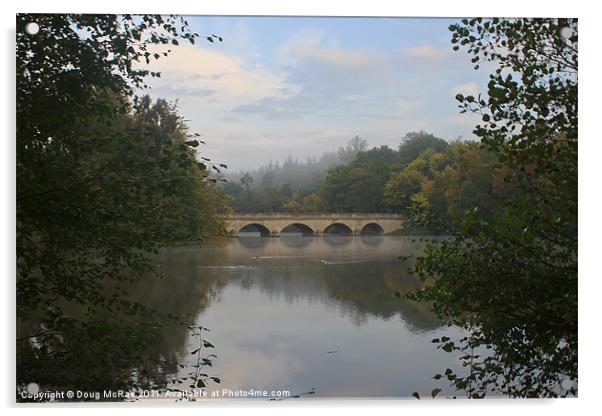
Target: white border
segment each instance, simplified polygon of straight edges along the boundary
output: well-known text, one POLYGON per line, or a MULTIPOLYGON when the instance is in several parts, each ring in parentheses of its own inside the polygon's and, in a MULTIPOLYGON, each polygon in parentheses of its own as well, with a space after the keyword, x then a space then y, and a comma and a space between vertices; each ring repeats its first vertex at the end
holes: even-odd
MULTIPOLYGON (((141 414, 189 411, 197 413, 206 411, 216 415, 239 410, 256 414, 274 413, 299 414, 321 411, 364 415, 374 407, 379 413, 394 414, 417 412, 431 414, 466 414, 470 412, 492 415, 522 412, 565 415, 569 412, 580 412, 597 407, 598 380, 601 374, 598 348, 600 339, 599 308, 595 308, 602 293, 599 269, 600 246, 595 239, 601 235, 598 190, 602 189, 599 160, 602 156, 602 138, 598 124, 601 92, 599 79, 600 59, 600 16, 590 2, 561 1, 529 2, 522 0, 508 0, 497 2, 459 0, 438 2, 425 0, 402 2, 379 0, 362 1, 352 0, 257 1, 245 0, 193 1, 174 0, 170 1, 143 0, 88 2, 69 0, 40 1, 21 0, 2 4, 2 55, 1 76, 3 98, 0 102, 3 128, 0 171, 2 176, 4 196, 1 206, 2 236, 1 263, 4 267, 2 297, 4 323, 2 333, 2 365, 3 375, 0 386, 1 400, 11 413, 16 410, 13 404, 14 392, 14 243, 15 188, 14 183, 15 154, 14 81, 14 33, 16 12, 155 13, 245 15, 310 15, 455 17, 460 16, 558 16, 579 18, 580 52, 580 126, 581 138, 579 160, 580 191, 579 200, 580 269, 579 278, 580 351, 579 399, 559 400, 488 400, 484 402, 450 401, 425 402, 366 400, 271 403, 241 402, 228 409, 223 405, 198 404, 170 409, 162 407, 127 409, 141 414)), ((18 410, 25 413, 80 414, 82 409, 65 406, 46 407, 32 406, 18 410)), ((87 406, 86 413, 105 414, 106 410, 96 406, 87 406)), ((122 411, 124 405, 109 405, 122 411)))

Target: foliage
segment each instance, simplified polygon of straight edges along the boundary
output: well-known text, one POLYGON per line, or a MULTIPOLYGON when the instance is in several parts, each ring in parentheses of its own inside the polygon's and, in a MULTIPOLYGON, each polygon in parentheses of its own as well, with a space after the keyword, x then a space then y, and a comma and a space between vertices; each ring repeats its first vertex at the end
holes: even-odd
MULTIPOLYGON (((221 184, 220 190, 230 198, 230 204, 236 212, 256 212, 285 210, 289 211, 300 210, 307 211, 308 208, 302 208, 302 200, 305 196, 318 193, 330 168, 343 162, 335 152, 327 152, 318 158, 309 158, 304 162, 293 159, 290 155, 282 164, 271 162, 267 165, 254 170, 227 175, 228 183, 221 184), (290 200, 280 193, 285 185, 297 194, 294 201, 290 200)), ((342 148, 338 150, 341 155, 347 151, 342 148)), ((320 208, 314 204, 313 209, 319 212, 320 208)), ((348 148, 353 147, 349 143, 348 148)))
POLYGON ((447 148, 448 144, 445 140, 438 138, 433 135, 420 130, 419 132, 409 132, 403 137, 399 147, 397 161, 402 167, 408 164, 419 156, 424 150, 431 149, 437 152, 443 151, 447 148))
POLYGON ((329 172, 327 179, 321 191, 321 197, 324 202, 325 209, 330 212, 381 212, 383 209, 382 205, 383 195, 383 188, 386 178, 381 174, 380 170, 381 166, 375 163, 369 163, 362 166, 357 166, 353 165, 336 167, 329 172))
POLYGON ((405 209, 411 206, 412 198, 425 188, 429 187, 433 180, 435 175, 445 167, 445 155, 430 148, 421 153, 404 168, 399 171, 394 173, 385 185, 385 195, 387 203, 391 206, 399 210, 405 209))
POLYGON ((497 167, 497 158, 496 154, 481 147, 477 142, 452 142, 444 151, 437 152, 430 148, 423 152, 403 169, 393 173, 385 185, 385 201, 390 208, 408 213, 408 224, 427 226, 433 232, 446 232, 452 226, 458 215, 477 206, 482 214, 487 217, 491 215, 494 207, 498 207, 503 196, 510 192, 503 182, 503 171, 497 167), (438 221, 431 221, 436 217, 438 221))
POLYGON ((240 182, 244 187, 246 189, 247 193, 250 191, 250 187, 253 183, 254 181, 252 177, 248 174, 250 173, 246 173, 242 178, 241 176, 240 182))
POLYGON ((366 151, 360 151, 349 165, 338 166, 330 170, 321 192, 324 207, 329 211, 356 212, 387 212, 405 210, 409 207, 412 197, 421 190, 422 183, 426 180, 426 176, 417 170, 424 170, 425 158, 433 154, 436 159, 442 155, 438 152, 444 150, 449 146, 447 142, 423 131, 407 133, 397 151, 384 146, 376 147, 366 151))
MULTIPOLYGON (((189 353, 197 358, 193 370, 189 371, 185 377, 178 377, 173 380, 174 387, 169 388, 165 388, 165 392, 171 392, 176 393, 177 401, 182 401, 186 399, 192 401, 196 401, 196 397, 202 397, 198 390, 202 390, 210 383, 221 383, 221 379, 203 372, 203 367, 213 367, 213 360, 217 358, 217 355, 212 353, 203 356, 203 349, 216 348, 212 343, 203 338, 203 331, 209 332, 209 329, 201 326, 188 326, 192 338, 198 337, 198 346, 189 353), (179 386, 185 383, 191 383, 184 389, 179 386)), ((185 368, 185 364, 179 364, 180 368, 185 368)))
MULTIPOLYGON (((316 212, 320 211, 339 212, 395 212, 412 210, 418 200, 435 204, 441 212, 452 211, 457 206, 470 204, 475 198, 471 192, 475 189, 466 186, 462 188, 464 195, 458 196, 447 184, 437 178, 437 184, 448 188, 447 197, 454 199, 454 204, 447 201, 435 201, 437 194, 427 192, 444 167, 470 153, 470 142, 457 142, 452 146, 446 141, 423 131, 406 133, 397 151, 383 145, 366 150, 366 142, 358 136, 353 137, 345 148, 339 148, 337 159, 332 159, 330 154, 326 153, 319 160, 300 163, 290 157, 281 166, 277 163, 246 173, 240 177, 239 184, 232 180, 220 186, 220 190, 229 197, 232 208, 238 212, 316 212), (293 191, 293 195, 289 196, 289 189, 293 191)), ((491 160, 491 156, 477 155, 473 167, 468 159, 462 173, 458 172, 454 179, 461 182, 469 176, 479 185, 489 181, 490 177, 476 178, 468 169, 473 169, 476 176, 481 157, 491 160)))
POLYGON ((336 153, 326 153, 318 159, 309 159, 303 164, 289 156, 282 165, 271 163, 257 170, 239 174, 240 179, 236 180, 232 175, 229 182, 220 186, 220 190, 230 198, 230 203, 234 211, 241 212, 315 212, 319 211, 342 212, 389 212, 407 209, 414 193, 419 191, 419 185, 411 190, 403 190, 407 198, 392 194, 386 197, 385 185, 392 175, 402 170, 424 151, 429 149, 436 153, 443 152, 448 146, 448 142, 423 131, 406 133, 397 151, 385 146, 367 149, 367 142, 358 136, 354 136, 345 147, 340 147, 336 153), (286 195, 288 187, 294 192, 292 197, 286 195))
POLYGON ((484 214, 477 205, 459 217, 451 231, 451 238, 431 244, 424 257, 418 260, 414 270, 423 279, 434 278, 434 284, 415 294, 415 298, 433 303, 435 312, 448 323, 466 328, 468 336, 458 341, 435 339, 447 351, 463 351, 462 361, 470 370, 466 377, 447 371, 445 376, 457 389, 466 391, 468 397, 482 397, 489 392, 498 392, 515 397, 554 397, 577 394, 576 383, 567 389, 559 387, 559 382, 565 379, 576 382, 577 374, 577 21, 572 19, 466 19, 450 27, 454 49, 467 48, 477 69, 482 61, 497 66, 489 81, 487 98, 458 95, 462 110, 480 114, 483 122, 474 131, 486 149, 497 153, 507 187, 489 216, 484 214))
POLYGON ((352 162, 359 153, 365 151, 367 148, 367 141, 356 134, 349 142, 345 147, 340 147, 337 151, 337 156, 340 161, 344 164, 348 164, 352 162))
POLYGON ((508 170, 498 166, 497 155, 478 144, 473 142, 457 142, 449 146, 446 152, 434 158, 434 163, 430 163, 429 173, 421 183, 420 192, 411 196, 409 205, 409 209, 415 218, 438 218, 436 228, 443 230, 453 229, 453 223, 457 221, 457 217, 466 211, 477 206, 481 215, 489 219, 494 211, 502 207, 502 201, 512 195, 514 188, 503 182, 508 170))
POLYGON ((118 371, 120 363, 132 362, 135 354, 142 360, 142 341, 152 337, 154 324, 117 322, 108 311, 136 314, 150 311, 139 304, 123 300, 124 289, 121 282, 136 280, 152 269, 147 254, 156 251, 160 245, 175 241, 197 240, 222 228, 215 213, 224 204, 205 168, 195 157, 199 141, 190 136, 175 107, 161 99, 154 103, 147 97, 137 98, 133 92, 143 87, 146 75, 159 76, 142 68, 144 64, 163 57, 149 53, 153 44, 178 44, 179 40, 194 41, 199 35, 190 31, 185 20, 173 16, 57 15, 22 15, 17 16, 17 316, 20 321, 17 345, 17 383, 37 380, 49 389, 76 385, 79 389, 94 388, 113 379, 115 385, 130 385, 131 380, 118 371), (40 32, 34 36, 24 33, 25 24, 33 21, 39 24, 40 32), (74 304, 81 306, 83 319, 78 321, 66 311, 74 304), (97 351, 97 360, 88 360, 93 351, 97 351))
POLYGON ((321 211, 323 204, 321 197, 317 193, 312 193, 303 197, 301 208, 301 212, 310 212, 315 213, 321 211))

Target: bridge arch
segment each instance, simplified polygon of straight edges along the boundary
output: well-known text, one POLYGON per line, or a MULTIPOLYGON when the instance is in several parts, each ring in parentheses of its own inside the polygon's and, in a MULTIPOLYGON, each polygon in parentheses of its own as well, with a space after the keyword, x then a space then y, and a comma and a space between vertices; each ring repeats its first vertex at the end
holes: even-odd
POLYGON ((264 236, 268 236, 270 235, 270 231, 265 225, 258 223, 249 223, 240 228, 239 232, 238 230, 238 234, 240 237, 242 232, 243 233, 242 237, 246 233, 256 233, 258 232, 262 237, 264 236))
MULTIPOLYGON (((368 232, 381 232, 377 226, 371 225, 365 229, 368 224, 374 223, 381 227, 385 235, 391 233, 404 227, 404 219, 401 214, 383 213, 238 213, 222 215, 228 234, 235 237, 240 232, 252 231, 257 235, 269 235, 274 237, 279 236, 281 231, 293 224, 302 224, 310 228, 314 235, 330 234, 341 235, 349 234, 350 230, 355 235, 364 235, 368 232), (253 229, 243 228, 253 225, 253 229)), ((304 229, 300 232, 309 236, 309 229, 304 229)))
POLYGON ((353 231, 348 225, 341 222, 337 222, 331 224, 326 227, 323 231, 324 234, 351 235, 353 235, 353 231))
POLYGON ((304 236, 309 236, 314 235, 314 230, 309 226, 305 224, 301 223, 291 223, 283 228, 280 232, 280 235, 293 234, 300 234, 304 236))
POLYGON ((384 230, 382 226, 380 224, 373 222, 367 224, 361 229, 360 234, 363 235, 380 235, 384 234, 384 230))

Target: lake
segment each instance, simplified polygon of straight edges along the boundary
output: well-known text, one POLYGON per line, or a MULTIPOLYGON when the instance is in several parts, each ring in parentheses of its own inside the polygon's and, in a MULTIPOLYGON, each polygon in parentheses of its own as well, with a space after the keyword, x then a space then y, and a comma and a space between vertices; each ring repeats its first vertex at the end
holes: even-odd
MULTIPOLYGON (((325 236, 321 237, 285 236, 279 238, 247 237, 210 240, 199 247, 188 246, 163 249, 157 259, 165 277, 136 285, 136 298, 164 312, 187 315, 188 322, 211 329, 202 336, 216 347, 203 349, 204 354, 216 353, 211 366, 202 368, 208 375, 218 377, 221 384, 209 382, 205 393, 244 390, 286 391, 302 397, 409 397, 415 391, 427 396, 436 386, 449 395, 446 383, 434 380, 432 376, 451 368, 461 372, 453 355, 437 349, 431 340, 439 336, 462 337, 459 329, 443 327, 426 305, 404 300, 403 295, 420 287, 420 281, 407 273, 407 266, 397 257, 420 254, 425 244, 417 238, 385 236, 325 236)), ((172 386, 187 386, 182 380, 196 363, 196 357, 189 353, 199 346, 199 339, 183 326, 172 326, 164 331, 165 342, 158 348, 163 356, 183 363, 166 376, 172 386)))

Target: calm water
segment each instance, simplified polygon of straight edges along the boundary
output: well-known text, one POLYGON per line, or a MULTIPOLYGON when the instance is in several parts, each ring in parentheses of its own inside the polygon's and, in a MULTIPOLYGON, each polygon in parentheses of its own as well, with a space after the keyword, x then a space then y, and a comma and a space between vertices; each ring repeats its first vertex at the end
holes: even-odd
MULTIPOLYGON (((457 364, 452 355, 436 349, 430 339, 444 335, 460 337, 458 329, 442 327, 427 307, 395 296, 395 292, 406 293, 420 287, 420 282, 409 275, 398 255, 420 254, 423 243, 408 237, 363 236, 359 237, 321 237, 241 238, 212 241, 201 246, 164 249, 159 257, 165 277, 137 287, 137 298, 166 312, 189 315, 189 321, 211 329, 205 336, 215 347, 206 353, 214 352, 218 357, 206 372, 221 379, 221 385, 211 384, 206 390, 289 390, 293 395, 315 390, 316 394, 308 397, 409 397, 415 390, 427 396, 436 386, 447 392, 445 383, 433 380, 432 376, 449 368, 457 369, 457 364)), ((162 354, 193 366, 195 358, 189 354, 198 345, 198 338, 192 337, 184 327, 166 329, 162 354)), ((186 369, 177 367, 168 378, 183 376, 186 369)))

